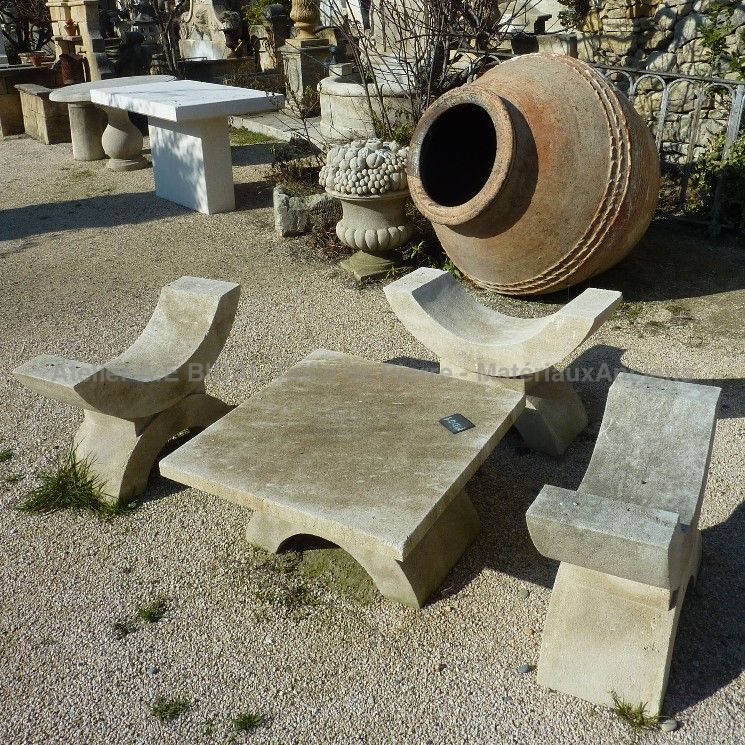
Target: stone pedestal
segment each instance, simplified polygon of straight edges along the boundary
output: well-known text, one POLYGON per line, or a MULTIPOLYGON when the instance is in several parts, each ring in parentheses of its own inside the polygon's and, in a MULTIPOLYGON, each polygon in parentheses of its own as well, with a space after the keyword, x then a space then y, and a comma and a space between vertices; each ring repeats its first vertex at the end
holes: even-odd
POLYGON ((142 155, 143 137, 138 129, 131 121, 127 112, 117 108, 102 106, 108 118, 108 123, 102 135, 102 147, 109 160, 106 166, 112 171, 126 171, 142 169, 147 167, 148 163, 142 155))
POLYGON ((101 33, 98 0, 48 0, 47 4, 51 17, 56 56, 63 54, 75 55, 81 54, 86 57, 91 81, 113 77, 114 71, 105 53, 105 42, 101 33), (75 23, 77 27, 72 37, 64 24, 70 19, 75 23))
POLYGON ((107 124, 107 118, 105 113, 97 107, 89 103, 70 103, 68 107, 73 153, 73 159, 84 161, 101 160, 106 156, 101 143, 103 134, 107 124))
POLYGON ((279 50, 282 56, 286 79, 286 106, 292 113, 315 116, 321 112, 317 91, 318 84, 327 74, 326 65, 330 57, 329 42, 324 39, 308 38, 310 39, 291 39, 279 50))

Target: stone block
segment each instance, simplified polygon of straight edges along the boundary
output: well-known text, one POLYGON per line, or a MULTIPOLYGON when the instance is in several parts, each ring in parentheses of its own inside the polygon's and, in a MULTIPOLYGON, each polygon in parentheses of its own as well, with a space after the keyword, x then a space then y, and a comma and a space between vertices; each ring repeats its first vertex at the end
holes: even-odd
POLYGON ((69 119, 66 105, 48 100, 52 89, 34 84, 19 84, 15 86, 20 96, 24 127, 26 134, 48 145, 71 141, 69 119))
POLYGON ((273 191, 273 200, 275 224, 275 230, 281 237, 289 237, 303 235, 312 229, 314 219, 326 213, 330 216, 340 216, 341 210, 339 199, 327 194, 316 194, 305 196, 292 196, 281 186, 276 186, 273 191))
POLYGON ((24 133, 23 115, 20 96, 15 90, 13 92, 0 94, 0 136, 3 137, 24 133))

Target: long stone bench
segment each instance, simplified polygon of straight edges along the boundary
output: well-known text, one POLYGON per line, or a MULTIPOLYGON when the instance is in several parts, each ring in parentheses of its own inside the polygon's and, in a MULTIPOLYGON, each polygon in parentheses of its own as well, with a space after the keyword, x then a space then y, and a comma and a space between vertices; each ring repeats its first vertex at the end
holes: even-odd
POLYGON ((122 355, 100 366, 47 355, 38 356, 14 370, 13 375, 27 387, 46 396, 84 409, 84 420, 74 437, 78 459, 90 459, 92 468, 103 481, 106 495, 111 501, 125 501, 139 495, 145 490, 152 466, 168 440, 185 430, 206 428, 230 410, 228 405, 205 393, 204 380, 223 348, 232 327, 240 292, 239 284, 191 277, 183 277, 163 288, 153 315, 140 336, 122 355))
POLYGON ((0 137, 22 134, 24 130, 23 113, 21 105, 20 94, 15 87, 20 84, 33 84, 53 87, 58 84, 57 73, 48 66, 44 65, 38 67, 31 65, 12 65, 5 67, 0 67, 0 137))
POLYGON ((384 291, 391 307, 412 335, 439 357, 441 373, 494 386, 518 390, 526 395, 527 406, 515 425, 531 449, 559 456, 587 425, 586 411, 578 395, 555 367, 596 331, 614 311, 623 298, 620 292, 589 288, 553 315, 532 319, 510 317, 479 304, 449 273, 434 269, 421 268, 388 285, 384 291))
POLYGON ((540 554, 561 562, 553 590, 544 630, 537 677, 540 684, 603 705, 612 705, 612 691, 633 704, 644 703, 658 712, 664 697, 678 620, 689 580, 696 577, 700 559, 699 516, 713 441, 719 388, 621 373, 611 387, 598 439, 584 478, 577 491, 545 486, 525 515, 531 537, 540 554))
POLYGON ((51 88, 34 84, 19 84, 14 87, 19 92, 23 117, 24 129, 27 135, 48 145, 66 142, 71 142, 70 123, 66 106, 50 100, 51 88))

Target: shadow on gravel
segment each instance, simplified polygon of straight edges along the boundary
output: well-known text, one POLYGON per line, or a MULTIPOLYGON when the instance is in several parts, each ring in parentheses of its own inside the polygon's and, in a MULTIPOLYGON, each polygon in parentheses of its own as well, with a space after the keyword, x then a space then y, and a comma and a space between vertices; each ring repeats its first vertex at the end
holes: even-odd
POLYGON ((271 208, 273 204, 273 188, 274 184, 266 179, 261 180, 235 184, 235 191, 236 211, 247 211, 255 209, 267 208, 271 208))
POLYGON ((690 590, 682 610, 677 639, 672 661, 670 680, 665 702, 667 711, 679 712, 711 696, 740 675, 745 668, 745 642, 743 624, 745 611, 745 504, 741 504, 726 521, 702 531, 702 564, 696 587, 690 590))
POLYGON ((269 144, 259 143, 260 144, 236 145, 232 145, 231 150, 232 162, 234 166, 245 166, 268 165, 274 161, 273 145, 269 144))
POLYGON ((655 220, 639 243, 625 259, 604 273, 560 292, 524 298, 533 302, 551 304, 564 304, 589 287, 622 291, 625 302, 660 301, 704 296, 745 289, 745 238, 732 236, 714 240, 707 236, 705 229, 676 220, 667 218, 655 220))
POLYGON ((182 215, 190 210, 167 200, 155 197, 154 192, 137 192, 135 193, 103 194, 75 200, 48 203, 8 209, 0 211, 0 240, 17 240, 39 235, 90 228, 106 228, 148 222, 182 215))

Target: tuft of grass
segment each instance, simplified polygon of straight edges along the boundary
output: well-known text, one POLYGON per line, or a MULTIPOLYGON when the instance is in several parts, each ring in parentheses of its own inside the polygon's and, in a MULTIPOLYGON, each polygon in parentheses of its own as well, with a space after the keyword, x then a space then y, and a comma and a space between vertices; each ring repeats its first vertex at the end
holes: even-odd
POLYGON ((240 732, 247 732, 260 726, 265 720, 264 714, 244 713, 233 720, 233 724, 236 730, 240 732))
POLYGON ((276 143, 279 141, 270 136, 251 131, 243 127, 236 128, 232 126, 229 131, 230 137, 230 143, 233 145, 247 145, 271 143, 276 143))
POLYGON ((149 604, 138 609, 137 613, 140 619, 144 622, 150 624, 156 623, 164 617, 168 608, 168 599, 161 596, 149 604))
POLYGON ((151 708, 152 715, 164 722, 169 722, 174 720, 189 709, 191 705, 187 699, 179 698, 175 698, 171 699, 163 696, 158 696, 154 702, 151 708))
POLYGON ((0 451, 0 463, 8 462, 14 455, 13 450, 9 448, 5 448, 0 451))
POLYGON ((9 485, 13 485, 20 482, 23 478, 22 474, 9 474, 3 478, 3 482, 9 485))
POLYGON ((115 638, 120 640, 123 639, 130 634, 136 632, 138 627, 136 623, 130 619, 127 619, 114 622, 112 626, 115 638))
POLYGON ((74 446, 66 452, 60 455, 50 469, 43 471, 39 474, 40 483, 29 492, 16 506, 21 511, 31 513, 47 513, 63 509, 71 509, 77 511, 90 511, 106 517, 119 514, 127 508, 119 503, 112 504, 106 500, 103 480, 92 470, 92 462, 89 458, 78 460, 74 446))
POLYGON ((649 730, 657 728, 659 721, 658 715, 648 714, 646 710, 646 703, 641 703, 634 705, 626 701, 618 695, 615 691, 611 691, 610 694, 614 704, 612 711, 633 728, 637 730, 649 730))

